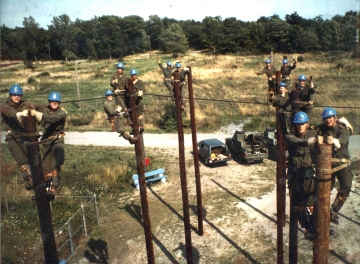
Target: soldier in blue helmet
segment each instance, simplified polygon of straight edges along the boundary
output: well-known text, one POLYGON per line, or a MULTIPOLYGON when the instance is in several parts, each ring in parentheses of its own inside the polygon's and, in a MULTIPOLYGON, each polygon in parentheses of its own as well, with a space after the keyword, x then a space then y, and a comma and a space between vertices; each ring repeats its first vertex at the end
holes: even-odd
POLYGON ((120 105, 124 103, 124 97, 126 81, 128 77, 126 76, 124 72, 125 66, 123 62, 120 62, 116 63, 116 73, 112 76, 110 81, 110 85, 113 89, 113 92, 115 97, 115 101, 117 105, 120 105))
POLYGON ((181 68, 182 66, 180 62, 176 62, 175 65, 175 70, 171 73, 172 87, 173 98, 175 101, 175 92, 174 87, 175 83, 179 85, 180 99, 180 106, 182 111, 186 110, 185 109, 185 106, 183 98, 184 96, 184 89, 183 89, 185 82, 186 75, 189 70, 188 68, 184 68, 184 69, 181 68))
POLYGON ((313 147, 316 142, 315 131, 309 128, 309 116, 304 112, 297 112, 293 117, 292 122, 295 128, 294 130, 294 134, 288 134, 285 136, 288 146, 288 150, 289 154, 288 159, 288 184, 291 201, 297 212, 301 226, 306 229, 305 237, 308 239, 313 240, 316 234, 314 214, 315 194, 314 167, 313 169, 314 157, 314 149, 313 147))
POLYGON ((289 87, 290 83, 290 75, 292 71, 296 68, 296 61, 294 58, 292 65, 290 65, 288 60, 287 57, 284 57, 282 61, 282 65, 280 70, 281 74, 281 78, 283 82, 285 82, 289 87))
MULTIPOLYGON (((348 148, 349 142, 349 138, 353 131, 351 124, 343 117, 339 119, 337 117, 337 113, 335 109, 330 107, 328 107, 323 110, 322 115, 323 123, 317 127, 317 132, 319 136, 320 140, 332 145, 333 145, 333 158, 348 160, 350 159, 348 148)), ((338 213, 343 206, 349 195, 352 185, 353 175, 349 166, 348 166, 332 174, 332 188, 334 187, 336 179, 338 180, 340 187, 337 193, 336 197, 331 206, 331 222, 339 224, 338 213)), ((341 163, 333 163, 334 168, 343 164, 341 163)))
POLYGON ((27 149, 25 146, 25 142, 30 140, 29 136, 30 137, 38 136, 38 133, 29 133, 24 129, 22 121, 22 117, 27 117, 31 115, 30 109, 34 109, 36 107, 34 105, 28 102, 23 100, 23 95, 24 95, 22 87, 18 84, 15 84, 10 87, 9 92, 9 97, 5 103, 1 107, 1 117, 3 128, 6 132, 7 130, 6 140, 8 148, 11 154, 15 160, 23 176, 24 181, 26 190, 29 190, 33 188, 32 178, 29 164, 27 154, 27 149))
POLYGON ((260 75, 265 74, 267 78, 268 82, 268 99, 270 103, 275 93, 276 83, 276 71, 272 64, 270 59, 266 59, 264 60, 265 66, 262 71, 255 73, 258 75, 260 75))
POLYGON ((48 96, 48 105, 41 108, 40 111, 31 110, 31 115, 35 116, 42 126, 43 130, 41 149, 43 162, 42 165, 44 173, 44 177, 48 185, 47 191, 50 196, 54 196, 60 187, 60 176, 61 168, 64 163, 65 158, 64 145, 64 141, 66 117, 67 115, 65 109, 61 107, 62 97, 60 93, 56 91, 51 91, 48 96))
POLYGON ((293 114, 293 115, 298 112, 302 111, 310 115, 311 111, 313 107, 313 97, 315 93, 314 85, 311 77, 308 83, 307 81, 308 81, 306 76, 302 74, 298 76, 298 80, 296 84, 295 85, 295 89, 290 92, 289 95, 289 103, 291 106, 291 110, 293 114))
POLYGON ((163 74, 164 78, 163 80, 164 84, 168 90, 170 94, 171 95, 172 95, 172 91, 173 87, 172 86, 171 75, 173 71, 173 67, 171 61, 169 61, 166 63, 166 67, 164 67, 160 60, 158 63, 158 64, 163 74))

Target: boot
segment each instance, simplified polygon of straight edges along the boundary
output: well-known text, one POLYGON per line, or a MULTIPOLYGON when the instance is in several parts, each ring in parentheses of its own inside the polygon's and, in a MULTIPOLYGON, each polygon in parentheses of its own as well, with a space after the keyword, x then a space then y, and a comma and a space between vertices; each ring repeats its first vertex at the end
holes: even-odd
POLYGON ((22 174, 24 181, 25 188, 26 190, 30 190, 33 189, 33 185, 31 172, 30 167, 28 164, 23 164, 25 165, 21 165, 20 170, 22 173, 22 174))

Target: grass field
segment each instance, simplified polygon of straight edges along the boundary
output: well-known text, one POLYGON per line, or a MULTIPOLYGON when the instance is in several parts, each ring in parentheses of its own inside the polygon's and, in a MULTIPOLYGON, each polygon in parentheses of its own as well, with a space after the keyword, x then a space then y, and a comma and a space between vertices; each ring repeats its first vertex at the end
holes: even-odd
MULTIPOLYGON (((47 95, 52 90, 60 91, 65 101, 103 96, 105 90, 109 88, 109 80, 115 69, 116 60, 108 60, 94 61, 80 60, 76 62, 46 61, 35 63, 35 70, 25 69, 22 63, 1 68, 0 75, 0 100, 5 100, 9 86, 14 83, 19 83, 24 87, 27 99, 40 103, 46 103, 47 95), (78 96, 77 87, 79 87, 80 96, 78 96)), ((215 57, 201 52, 190 52, 178 59, 185 66, 191 66, 193 73, 193 84, 195 97, 262 102, 266 102, 266 81, 265 76, 256 76, 255 72, 262 69, 265 56, 253 56, 219 55, 215 57)), ((317 90, 315 97, 315 105, 325 105, 356 106, 359 98, 360 64, 358 60, 352 58, 349 53, 319 53, 315 54, 301 54, 305 61, 298 63, 293 75, 293 80, 300 74, 312 76, 317 90), (341 69, 335 67, 340 63, 345 66, 341 69)), ((261 129, 274 123, 273 111, 271 107, 261 105, 228 103, 203 101, 196 101, 196 117, 200 131, 208 131, 215 130, 222 126, 233 122, 237 123, 250 118, 250 128, 261 129)), ((165 62, 170 59, 169 55, 153 52, 125 57, 126 73, 131 68, 135 68, 139 71, 139 75, 146 85, 146 92, 154 94, 168 94, 166 89, 162 82, 162 76, 157 64, 158 60, 165 62)), ((109 130, 108 124, 104 120, 103 107, 103 99, 78 103, 67 103, 63 105, 69 114, 68 130, 109 130)), ((160 132, 159 124, 163 118, 166 104, 171 104, 171 100, 152 96, 145 96, 144 102, 146 106, 146 130, 160 132)), ((357 111, 352 110, 338 109, 339 114, 347 116, 358 128, 357 111)), ((296 58, 300 54, 275 54, 274 61, 276 68, 280 68, 282 55, 286 55, 290 58, 296 58)), ((322 108, 314 108, 313 121, 318 122, 322 108)), ((189 118, 189 111, 187 111, 187 121, 189 118)), ((185 97, 187 92, 185 88, 185 97)))

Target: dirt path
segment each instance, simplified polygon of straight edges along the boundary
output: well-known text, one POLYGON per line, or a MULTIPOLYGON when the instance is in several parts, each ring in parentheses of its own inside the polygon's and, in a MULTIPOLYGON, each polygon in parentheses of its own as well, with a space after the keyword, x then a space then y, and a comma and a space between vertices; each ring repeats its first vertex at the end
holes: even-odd
MULTIPOLYGON (((215 168, 201 167, 204 212, 205 216, 204 225, 205 234, 201 237, 197 233, 197 217, 195 213, 196 197, 194 181, 194 170, 189 153, 192 149, 186 148, 187 159, 186 164, 189 194, 191 222, 193 227, 192 236, 194 263, 267 263, 271 264, 276 263, 276 223, 275 163, 267 160, 260 164, 244 165, 231 161, 227 166, 215 168)), ((166 164, 166 169, 169 179, 167 184, 154 184, 148 190, 149 206, 150 210, 156 263, 187 263, 184 257, 185 247, 183 217, 181 194, 177 162, 166 164)), ((103 205, 104 222, 96 233, 96 238, 107 242, 109 255, 109 263, 147 263, 143 229, 140 220, 141 211, 138 191, 134 190, 132 194, 119 200, 115 203, 103 205)), ((342 263, 360 263, 360 198, 359 194, 352 193, 342 212, 348 219, 341 217, 340 224, 335 227, 336 235, 332 237, 330 247, 332 251, 329 258, 329 264, 342 263)), ((312 243, 304 239, 303 234, 299 232, 299 263, 305 264, 312 263, 312 243)), ((169 160, 175 160, 177 156, 177 148, 168 148, 163 150, 169 160)), ((285 228, 285 259, 287 264, 288 254, 288 224, 285 228)), ((360 179, 357 175, 354 181, 354 190, 360 193, 360 179)), ((75 263, 90 263, 80 255, 75 263)))

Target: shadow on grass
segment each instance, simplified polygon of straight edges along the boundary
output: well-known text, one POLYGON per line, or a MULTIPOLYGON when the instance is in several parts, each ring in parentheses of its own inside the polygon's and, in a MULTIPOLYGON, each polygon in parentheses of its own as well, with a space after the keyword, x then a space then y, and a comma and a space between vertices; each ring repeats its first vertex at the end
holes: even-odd
MULTIPOLYGON (((144 227, 143 225, 141 213, 141 207, 137 205, 133 204, 129 205, 126 205, 125 208, 129 215, 139 222, 139 224, 143 226, 144 227)), ((179 264, 179 263, 174 257, 168 250, 161 242, 157 237, 152 234, 152 238, 153 240, 156 244, 167 257, 169 259, 170 263, 179 264)))
POLYGON ((107 242, 101 239, 91 239, 87 242, 87 247, 89 248, 85 250, 84 255, 87 260, 91 263, 106 264, 108 264, 109 257, 108 253, 107 242))

